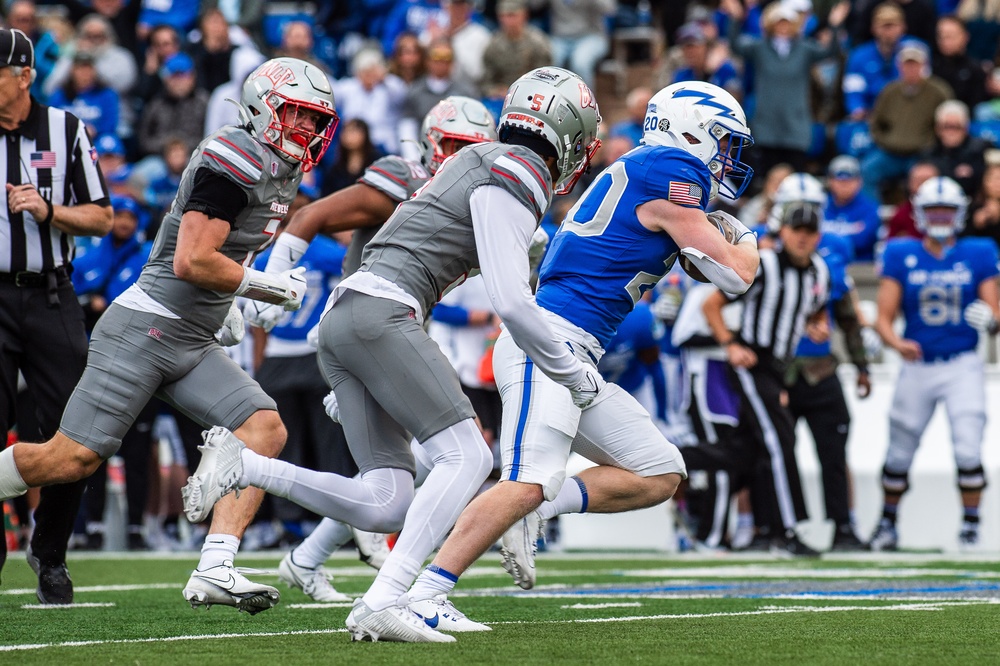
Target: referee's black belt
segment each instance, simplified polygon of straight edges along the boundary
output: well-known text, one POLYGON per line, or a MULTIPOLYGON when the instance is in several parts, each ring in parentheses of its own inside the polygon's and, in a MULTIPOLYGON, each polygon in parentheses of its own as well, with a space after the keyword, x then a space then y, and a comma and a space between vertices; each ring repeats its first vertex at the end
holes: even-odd
POLYGON ((72 272, 72 266, 61 266, 56 268, 40 272, 21 271, 15 272, 0 272, 0 282, 11 283, 18 287, 29 288, 40 288, 49 286, 50 275, 54 275, 58 282, 68 280, 72 272))

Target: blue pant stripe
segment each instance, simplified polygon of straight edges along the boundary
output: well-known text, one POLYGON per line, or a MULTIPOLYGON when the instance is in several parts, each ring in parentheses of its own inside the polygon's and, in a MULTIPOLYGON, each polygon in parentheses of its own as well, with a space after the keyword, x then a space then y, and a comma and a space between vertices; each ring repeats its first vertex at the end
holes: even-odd
POLYGON ((534 365, 530 358, 526 358, 523 375, 523 386, 521 400, 521 409, 518 418, 514 440, 514 447, 511 471, 510 480, 516 481, 518 477, 520 469, 520 462, 524 432, 526 425, 527 417, 530 405, 533 369, 534 365))

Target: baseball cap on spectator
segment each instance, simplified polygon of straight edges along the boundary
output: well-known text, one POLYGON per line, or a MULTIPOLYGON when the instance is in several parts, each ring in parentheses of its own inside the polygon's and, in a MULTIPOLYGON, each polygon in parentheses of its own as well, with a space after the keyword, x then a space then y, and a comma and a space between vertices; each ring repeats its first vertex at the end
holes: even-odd
POLYGON ((21 30, 0 28, 0 68, 11 66, 34 68, 34 48, 32 42, 21 30))
POLYGON ((813 11, 813 5, 812 0, 781 0, 782 4, 799 13, 808 13, 813 11))
POLYGON ((896 56, 899 63, 907 61, 915 61, 926 64, 929 60, 929 53, 927 48, 921 44, 916 42, 910 41, 900 48, 896 56))
POLYGON ((137 220, 140 216, 141 210, 137 202, 131 197, 119 195, 111 195, 110 201, 115 214, 124 212, 131 213, 137 220))
POLYGON ((797 11, 785 2, 779 2, 774 5, 774 9, 770 10, 767 16, 768 25, 776 24, 779 20, 786 20, 794 23, 800 19, 797 11))
POLYGON ((194 69, 194 64, 191 57, 182 52, 174 55, 167 59, 160 69, 159 73, 162 78, 167 78, 174 75, 192 73, 194 69))
POLYGON ((527 9, 527 4, 526 0, 499 0, 496 10, 497 14, 517 12, 521 10, 527 9))
POLYGON ((787 226, 794 229, 799 228, 807 228, 813 231, 818 231, 820 226, 820 217, 818 205, 801 202, 796 202, 791 204, 787 204, 784 209, 782 215, 782 225, 787 226))
POLYGON ((878 5, 872 15, 872 25, 905 23, 905 15, 900 7, 892 3, 883 3, 878 5))
POLYGON ((848 155, 840 155, 832 160, 829 165, 827 171, 828 177, 835 179, 845 179, 858 178, 861 174, 859 161, 855 157, 848 155))
POLYGON ((96 62, 96 58, 93 52, 86 50, 78 50, 73 55, 72 60, 73 64, 88 64, 92 65, 96 62))
POLYGON ((103 134, 96 139, 94 145, 99 155, 114 155, 123 156, 126 154, 122 142, 114 134, 103 134))
POLYGON ((684 24, 678 29, 676 39, 677 44, 681 45, 691 43, 705 43, 707 39, 703 29, 698 23, 693 22, 689 22, 684 24))

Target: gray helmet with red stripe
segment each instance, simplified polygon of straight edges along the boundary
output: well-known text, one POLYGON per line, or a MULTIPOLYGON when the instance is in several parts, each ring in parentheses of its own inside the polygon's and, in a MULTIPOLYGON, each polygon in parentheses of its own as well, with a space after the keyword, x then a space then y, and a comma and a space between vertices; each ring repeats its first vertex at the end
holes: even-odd
POLYGON ((457 95, 447 97, 439 102, 428 112, 423 121, 420 134, 421 160, 431 173, 435 173, 445 159, 466 144, 496 141, 497 137, 496 124, 492 115, 482 103, 471 98, 457 95))
POLYGON ((265 61, 248 76, 243 86, 240 104, 241 121, 250 127, 251 131, 258 140, 275 150, 278 155, 288 162, 300 162, 304 171, 308 171, 320 160, 330 144, 339 119, 336 113, 332 88, 328 78, 319 68, 296 58, 283 57, 265 61), (295 129, 298 116, 303 113, 313 114, 316 120, 314 130, 295 129))
POLYGON ((556 67, 542 67, 523 75, 510 86, 505 99, 499 122, 499 132, 501 141, 513 129, 539 135, 554 148, 559 174, 555 184, 555 194, 568 194, 582 174, 589 168, 590 162, 600 145, 597 135, 601 117, 595 97, 581 77, 568 70, 556 67))

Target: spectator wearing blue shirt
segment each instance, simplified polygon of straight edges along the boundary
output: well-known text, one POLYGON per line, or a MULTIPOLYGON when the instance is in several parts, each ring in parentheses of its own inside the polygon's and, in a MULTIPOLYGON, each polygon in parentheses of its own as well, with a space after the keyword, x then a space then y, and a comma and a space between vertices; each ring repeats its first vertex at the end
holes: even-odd
MULTIPOLYGON (((179 34, 185 34, 195 27, 201 4, 200 0, 159 0, 155 2, 148 0, 141 1, 142 8, 139 12, 137 30, 140 37, 145 38, 153 27, 159 25, 168 25, 174 28, 179 34)), ((138 3, 140 0, 130 0, 138 3)))
POLYGON ((59 56, 60 47, 50 32, 43 32, 39 30, 35 3, 31 0, 15 0, 10 3, 5 17, 6 27, 21 30, 30 38, 34 46, 34 69, 37 74, 36 78, 31 87, 31 93, 42 102, 48 102, 42 91, 42 84, 52 70, 59 56))
POLYGON ((632 147, 638 146, 643 134, 643 124, 649 101, 653 93, 651 89, 645 86, 639 86, 631 90, 626 97, 626 108, 627 118, 611 126, 609 137, 625 137, 630 141, 632 147))
POLYGON ((841 155, 832 160, 828 169, 828 189, 830 194, 824 212, 825 219, 823 225, 824 238, 828 235, 835 235, 848 239, 853 246, 854 260, 861 262, 870 262, 874 260, 874 247, 880 239, 881 225, 877 202, 862 192, 862 182, 860 165, 857 159, 848 155, 841 155))
POLYGON ((104 134, 115 134, 118 128, 119 116, 119 96, 114 90, 104 85, 97 74, 94 55, 88 51, 79 51, 74 54, 69 77, 66 83, 52 94, 49 101, 50 105, 71 112, 85 123, 89 134, 93 137, 104 134))
POLYGON ((738 100, 743 100, 743 84, 741 75, 732 62, 728 58, 716 64, 714 68, 710 67, 708 55, 709 47, 707 36, 699 24, 691 22, 683 25, 678 31, 676 41, 680 45, 685 66, 677 70, 674 75, 673 83, 688 81, 705 81, 721 87, 729 92, 738 100))
POLYGON ((852 120, 863 120, 871 110, 878 95, 885 86, 899 76, 896 60, 899 49, 909 41, 919 41, 905 39, 906 25, 903 11, 895 4, 888 2, 879 5, 872 14, 871 30, 875 38, 856 47, 849 52, 845 67, 842 86, 846 111, 852 120))

